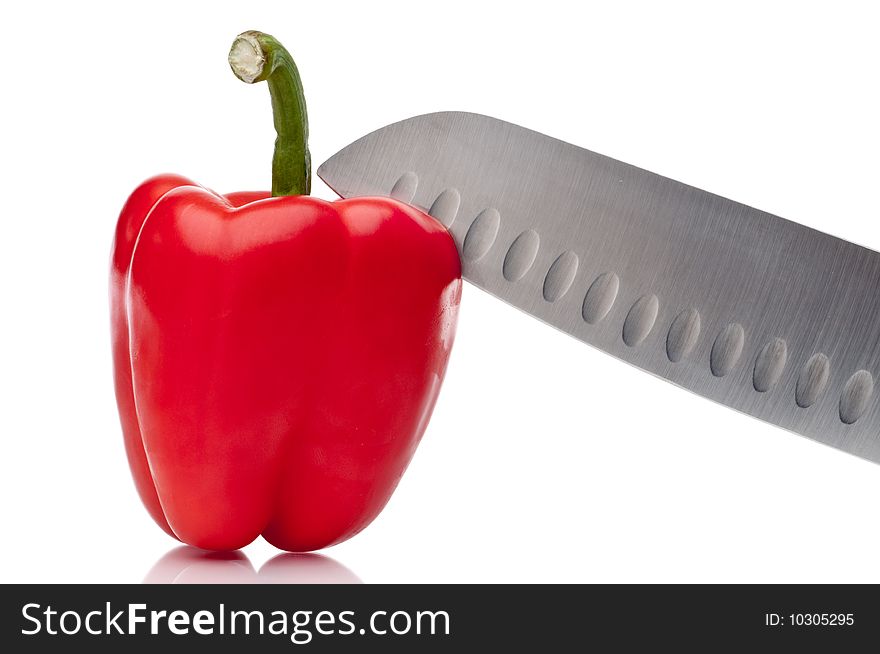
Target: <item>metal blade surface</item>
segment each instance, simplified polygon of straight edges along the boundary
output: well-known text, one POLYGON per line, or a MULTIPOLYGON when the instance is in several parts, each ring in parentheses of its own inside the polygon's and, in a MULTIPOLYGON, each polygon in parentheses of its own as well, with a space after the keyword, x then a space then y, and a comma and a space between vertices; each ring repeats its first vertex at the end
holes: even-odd
POLYGON ((473 113, 445 112, 415 117, 381 128, 341 150, 320 167, 317 174, 341 196, 390 195, 428 211, 449 228, 461 253, 464 277, 479 287, 579 339, 651 373, 735 409, 858 456, 880 463, 880 392, 873 392, 880 366, 880 253, 516 125, 473 113))

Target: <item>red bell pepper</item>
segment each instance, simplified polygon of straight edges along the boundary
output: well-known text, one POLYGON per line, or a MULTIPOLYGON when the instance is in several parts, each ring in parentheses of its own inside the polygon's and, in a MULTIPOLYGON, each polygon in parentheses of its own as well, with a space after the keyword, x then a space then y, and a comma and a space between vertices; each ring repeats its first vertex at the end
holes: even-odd
POLYGON ((278 137, 273 162, 273 191, 219 195, 179 176, 163 175, 145 182, 131 196, 119 216, 112 258, 111 303, 115 386, 128 459, 139 494, 156 523, 181 542, 208 549, 237 549, 261 535, 278 548, 294 551, 314 550, 346 540, 369 524, 385 505, 414 453, 435 404, 452 345, 461 291, 460 262, 452 238, 439 223, 415 208, 387 198, 361 198, 330 202, 309 197, 310 176, 305 106, 298 72, 289 54, 275 39, 257 31, 238 36, 229 55, 235 74, 248 83, 268 81, 278 137))

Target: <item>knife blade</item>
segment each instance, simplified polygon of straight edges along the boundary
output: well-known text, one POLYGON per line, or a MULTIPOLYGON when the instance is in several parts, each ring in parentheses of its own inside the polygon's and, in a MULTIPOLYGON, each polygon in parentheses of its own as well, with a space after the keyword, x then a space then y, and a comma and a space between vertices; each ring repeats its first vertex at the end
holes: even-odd
POLYGON ((812 439, 875 462, 880 462, 880 392, 873 391, 880 364, 880 257, 875 251, 519 126, 483 115, 440 111, 390 124, 357 140, 323 163, 316 172, 339 196, 390 195, 425 210, 446 225, 459 248, 464 279, 545 322, 628 363, 717 402, 812 439))

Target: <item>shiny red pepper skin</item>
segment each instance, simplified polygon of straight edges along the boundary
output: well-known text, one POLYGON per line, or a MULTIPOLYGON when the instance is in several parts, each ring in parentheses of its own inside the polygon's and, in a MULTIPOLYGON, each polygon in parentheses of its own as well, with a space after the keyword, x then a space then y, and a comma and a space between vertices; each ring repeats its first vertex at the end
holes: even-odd
POLYGON ((452 345, 461 293, 460 262, 452 238, 440 224, 412 207, 386 198, 362 198, 328 202, 307 196, 269 197, 269 193, 243 193, 220 196, 178 176, 160 176, 146 182, 132 194, 118 220, 111 267, 111 306, 116 393, 130 467, 141 498, 158 525, 183 542, 206 549, 229 550, 245 546, 261 534, 279 549, 309 551, 346 540, 369 524, 387 502, 415 451, 436 401, 452 345))

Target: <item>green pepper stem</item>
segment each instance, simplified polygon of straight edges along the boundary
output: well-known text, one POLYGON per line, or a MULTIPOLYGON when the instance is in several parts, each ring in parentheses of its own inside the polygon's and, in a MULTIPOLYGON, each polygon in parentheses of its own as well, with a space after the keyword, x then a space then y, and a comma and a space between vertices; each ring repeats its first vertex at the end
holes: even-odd
POLYGON ((272 171, 272 196, 305 195, 310 193, 311 171, 310 154, 308 148, 308 127, 306 106, 302 84, 297 68, 291 55, 274 37, 258 31, 246 31, 235 38, 229 53, 228 60, 234 74, 241 80, 250 84, 267 80, 270 93, 276 137, 272 171))

